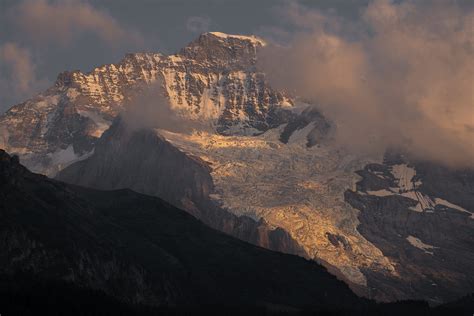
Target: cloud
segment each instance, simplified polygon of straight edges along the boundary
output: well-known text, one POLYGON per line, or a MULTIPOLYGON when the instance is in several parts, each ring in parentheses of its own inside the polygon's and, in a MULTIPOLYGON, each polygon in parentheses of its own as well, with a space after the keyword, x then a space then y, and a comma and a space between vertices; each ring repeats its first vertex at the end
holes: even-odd
POLYGON ((125 49, 130 50, 139 49, 145 46, 143 37, 136 31, 122 25, 106 11, 97 8, 82 0, 25 0, 15 3, 1 14, 2 24, 8 29, 9 41, 4 43, 0 42, 0 114, 5 109, 13 104, 23 101, 47 86, 53 78, 46 79, 46 75, 55 76, 49 69, 56 69, 59 58, 64 64, 65 56, 70 60, 66 63, 75 65, 84 55, 93 56, 109 55, 114 56, 125 49))
POLYGON ((349 23, 332 14, 324 13, 293 4, 283 8, 284 16, 297 30, 285 42, 269 46, 261 51, 259 66, 267 73, 272 84, 311 101, 337 125, 337 139, 341 144, 355 150, 380 152, 389 146, 401 147, 417 158, 428 159, 456 166, 474 166, 474 28, 474 12, 457 7, 456 2, 444 1, 433 2, 407 1, 397 4, 386 0, 372 1, 362 13, 358 21, 349 23))
POLYGON ((36 67, 29 50, 14 43, 8 42, 0 46, 0 91, 2 91, 2 95, 0 98, 0 104, 2 104, 16 98, 25 98, 35 92, 44 87, 46 81, 38 78, 36 72, 36 67))
POLYGON ((186 29, 191 32, 200 34, 209 31, 210 23, 211 25, 211 19, 208 17, 196 16, 192 16, 187 19, 186 24, 186 29))
POLYGON ((121 44, 125 42, 139 45, 143 45, 143 38, 135 31, 123 27, 111 16, 105 11, 99 10, 88 3, 80 0, 51 1, 43 0, 26 0, 13 7, 8 13, 8 17, 17 30, 28 36, 31 41, 38 43, 49 43, 67 45, 78 38, 82 34, 89 32, 111 45, 121 44))
POLYGON ((173 110, 169 101, 164 95, 164 88, 161 80, 158 80, 152 84, 140 86, 139 91, 130 100, 126 102, 125 107, 120 115, 129 130, 149 129, 158 128, 174 132, 189 133, 195 130, 210 130, 211 127, 199 121, 193 121, 184 117, 173 110))

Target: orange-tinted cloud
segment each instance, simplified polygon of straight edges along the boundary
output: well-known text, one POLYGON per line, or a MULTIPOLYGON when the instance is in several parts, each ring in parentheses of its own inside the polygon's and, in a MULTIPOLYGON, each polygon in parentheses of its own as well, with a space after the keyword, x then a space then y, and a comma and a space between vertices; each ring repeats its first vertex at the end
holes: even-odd
POLYGON ((458 166, 474 166, 474 12, 464 11, 453 2, 446 1, 430 2, 406 1, 397 5, 387 0, 372 1, 358 21, 350 24, 334 16, 315 11, 309 11, 304 8, 293 4, 285 8, 285 17, 300 29, 282 46, 268 46, 260 55, 260 66, 268 75, 271 82, 278 87, 291 90, 296 94, 315 103, 337 126, 337 140, 344 145, 360 151, 382 151, 388 146, 401 146, 417 157, 458 166))

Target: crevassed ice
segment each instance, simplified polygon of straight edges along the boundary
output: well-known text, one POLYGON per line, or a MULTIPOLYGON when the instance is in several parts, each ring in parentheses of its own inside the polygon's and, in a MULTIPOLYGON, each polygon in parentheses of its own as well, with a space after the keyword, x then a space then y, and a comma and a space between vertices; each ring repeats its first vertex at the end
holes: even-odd
MULTIPOLYGON (((320 258, 338 268, 347 278, 356 283, 366 285, 366 279, 359 269, 361 267, 394 271, 394 267, 388 258, 384 257, 381 251, 364 238, 356 229, 358 224, 357 211, 344 201, 344 192, 348 189, 352 189, 359 178, 354 172, 364 166, 368 160, 343 153, 329 146, 307 148, 303 129, 286 144, 282 144, 278 139, 284 125, 257 136, 226 136, 205 132, 197 132, 190 134, 183 134, 160 130, 156 131, 182 151, 198 157, 210 163, 212 169, 211 173, 215 186, 212 199, 220 203, 222 207, 239 216, 244 215, 257 219, 263 218, 270 226, 283 228, 303 247, 311 258, 320 258), (351 246, 351 250, 331 244, 326 236, 327 232, 345 237, 351 246)), ((307 129, 313 128, 311 123, 307 129)))

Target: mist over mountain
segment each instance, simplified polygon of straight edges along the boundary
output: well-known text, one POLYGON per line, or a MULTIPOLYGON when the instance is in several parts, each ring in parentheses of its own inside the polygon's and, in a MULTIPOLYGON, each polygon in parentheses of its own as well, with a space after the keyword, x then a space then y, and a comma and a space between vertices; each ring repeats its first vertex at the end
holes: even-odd
POLYGON ((417 159, 429 160, 456 168, 473 168, 474 154, 473 133, 474 121, 472 87, 474 68, 474 52, 472 26, 474 10, 465 10, 451 1, 403 1, 399 3, 388 1, 373 1, 359 13, 360 17, 356 22, 343 19, 336 14, 310 9, 294 2, 280 8, 280 16, 295 27, 294 31, 284 38, 274 31, 274 45, 268 45, 260 51, 259 66, 274 87, 291 91, 300 98, 311 101, 321 112, 337 124, 336 138, 338 142, 356 152, 382 153, 388 148, 395 146, 403 149, 417 159))

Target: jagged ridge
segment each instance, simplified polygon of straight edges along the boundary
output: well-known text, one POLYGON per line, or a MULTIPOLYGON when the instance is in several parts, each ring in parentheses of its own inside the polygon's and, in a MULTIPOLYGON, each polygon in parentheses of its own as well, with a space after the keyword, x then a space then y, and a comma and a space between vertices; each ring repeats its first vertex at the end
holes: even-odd
POLYGON ((224 36, 220 33, 205 33, 176 54, 168 56, 157 53, 144 53, 128 54, 120 63, 101 66, 88 73, 77 71, 67 71, 60 74, 54 86, 24 103, 14 106, 0 117, 0 147, 20 155, 24 163, 32 170, 52 175, 65 166, 91 152, 97 139, 110 125, 114 117, 123 110, 125 104, 141 91, 143 87, 156 82, 160 82, 174 112, 190 120, 197 120, 214 127, 220 133, 258 132, 282 124, 287 116, 280 108, 291 106, 292 101, 283 94, 270 88, 266 82, 264 74, 255 70, 256 53, 262 42, 253 37, 235 36, 224 36))

